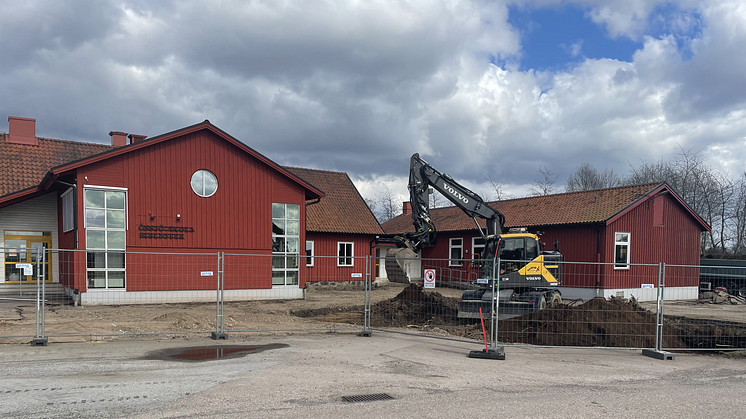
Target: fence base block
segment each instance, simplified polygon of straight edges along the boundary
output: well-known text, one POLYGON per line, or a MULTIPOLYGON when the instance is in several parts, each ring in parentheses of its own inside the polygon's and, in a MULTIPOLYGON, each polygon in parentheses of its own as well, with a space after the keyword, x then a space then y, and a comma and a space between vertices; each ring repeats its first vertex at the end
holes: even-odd
POLYGON ((499 347, 496 349, 489 349, 470 351, 468 358, 488 359, 505 360, 505 356, 504 347, 499 347))
POLYGON ((364 330, 359 333, 360 338, 361 337, 371 337, 372 335, 372 331, 370 330, 364 330))
POLYGON ((224 332, 211 332, 211 339, 216 340, 227 340, 228 338, 228 334, 224 332))
POLYGON ((48 338, 34 338, 31 342, 31 346, 48 346, 48 338))
POLYGON ((675 355, 672 353, 664 351, 658 351, 650 349, 642 349, 642 355, 662 360, 675 360, 675 355))

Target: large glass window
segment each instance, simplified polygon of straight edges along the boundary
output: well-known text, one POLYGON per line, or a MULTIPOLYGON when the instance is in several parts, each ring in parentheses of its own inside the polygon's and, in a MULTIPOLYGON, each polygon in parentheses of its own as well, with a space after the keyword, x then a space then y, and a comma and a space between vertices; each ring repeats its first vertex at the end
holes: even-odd
POLYGON ((463 238, 451 238, 449 244, 449 253, 450 257, 449 262, 449 266, 463 266, 463 238))
POLYGON ((85 213, 86 235, 88 288, 97 289, 125 289, 125 260, 126 240, 126 192, 120 190, 85 189, 85 213))
POLYGON ((630 257, 629 251, 630 243, 630 233, 622 232, 615 232, 615 269, 629 269, 630 257))
POLYGON ((298 204, 272 203, 272 239, 273 243, 272 282, 273 285, 298 285, 299 262, 300 256, 300 207, 298 204))
POLYGON ((62 206, 63 232, 67 232, 74 229, 74 216, 75 218, 74 209, 74 197, 73 188, 69 188, 68 190, 64 192, 61 196, 62 202, 62 206))
POLYGON ((353 266, 354 248, 354 244, 351 242, 338 242, 338 266, 353 266))
POLYGON ((509 238, 500 240, 498 250, 501 261, 500 267, 501 269, 501 273, 508 273, 517 271, 526 265, 525 242, 523 236, 518 238, 509 238))

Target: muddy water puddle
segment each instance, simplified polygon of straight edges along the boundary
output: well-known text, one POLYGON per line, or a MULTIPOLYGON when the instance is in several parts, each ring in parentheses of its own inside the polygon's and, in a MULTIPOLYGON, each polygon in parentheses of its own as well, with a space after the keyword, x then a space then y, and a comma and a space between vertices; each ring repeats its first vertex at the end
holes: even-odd
POLYGON ((191 362, 200 362, 224 359, 229 359, 241 357, 262 352, 267 350, 280 349, 290 346, 286 344, 270 344, 268 345, 224 345, 206 346, 182 348, 173 348, 154 351, 148 353, 141 359, 154 360, 191 362))

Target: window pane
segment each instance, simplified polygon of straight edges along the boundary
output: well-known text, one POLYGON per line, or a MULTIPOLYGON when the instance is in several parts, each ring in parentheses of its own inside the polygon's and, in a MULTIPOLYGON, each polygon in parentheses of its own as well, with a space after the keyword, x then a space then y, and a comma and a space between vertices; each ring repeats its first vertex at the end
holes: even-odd
POLYGON ((108 268, 125 268, 125 254, 122 252, 108 252, 107 256, 108 262, 108 268))
POLYGON ((292 272, 287 272, 287 277, 286 284, 289 285, 297 285, 298 283, 298 272, 296 271, 290 271, 292 272))
POLYGON ((86 230, 87 244, 87 248, 92 249, 90 248, 97 249, 105 249, 105 231, 97 230, 86 230))
POLYGON ((87 268, 106 268, 106 253, 100 252, 87 252, 87 268))
POLYGON ((284 218, 295 220, 299 220, 300 218, 300 214, 299 205, 295 204, 287 204, 287 216, 284 218))
POLYGON ((102 271, 87 271, 88 283, 88 288, 105 288, 106 284, 106 272, 102 271))
POLYGON ((192 175, 190 183, 193 190, 198 196, 204 196, 203 179, 203 171, 199 170, 192 175))
POLYGON ((288 237, 287 240, 287 252, 292 253, 299 253, 299 239, 295 237, 288 237))
POLYGON ((451 259, 461 259, 462 257, 460 248, 452 248, 451 251, 451 259))
POLYGON ((123 229, 125 228, 125 218, 124 216, 125 212, 120 210, 106 210, 106 228, 110 228, 123 229))
POLYGON ((299 236, 300 234, 300 222, 298 221, 287 221, 287 227, 286 234, 289 235, 299 236))
POLYGON ((285 205, 281 203, 273 203, 272 206, 272 218, 285 218, 285 205))
POLYGON ((285 258, 281 256, 273 256, 272 259, 272 265, 274 269, 284 269, 285 267, 285 258))
POLYGON ((615 262, 618 264, 626 264, 627 262, 627 246, 625 245, 616 245, 615 248, 616 248, 615 255, 615 262))
POLYGON ((125 271, 108 271, 108 288, 124 288, 125 280, 124 282, 125 275, 125 271))
POLYGON ((204 171, 204 196, 209 196, 213 195, 216 191, 218 186, 217 179, 214 174, 208 171, 204 171))
POLYGON ((104 208, 104 201, 105 191, 87 190, 85 191, 86 201, 86 208, 104 208))
POLYGON ((284 285, 285 283, 285 273, 284 271, 280 271, 278 272, 273 272, 272 275, 272 284, 275 285, 284 285))
POLYGON ((89 228, 105 228, 105 210, 101 209, 86 209, 86 226, 89 228))
POLYGON ((285 252, 285 239, 281 237, 276 237, 274 238, 273 239, 273 247, 272 251, 276 253, 279 252, 285 252))
POLYGON ((108 191, 105 193, 106 197, 106 205, 107 209, 125 209, 125 192, 116 192, 108 191))
POLYGON ((282 220, 273 219, 273 223, 272 232, 275 235, 284 235, 286 234, 285 229, 285 222, 286 221, 282 220))
POLYGON ((452 245, 457 246, 462 245, 462 239, 452 239, 451 242, 452 245))
POLYGON ((125 250, 125 231, 108 231, 107 236, 107 249, 120 249, 125 250))
POLYGON ((628 242, 628 234, 626 233, 617 233, 615 234, 616 238, 616 242, 628 242))
POLYGON ((289 256, 291 257, 287 257, 287 268, 290 269, 298 269, 298 257, 289 256))

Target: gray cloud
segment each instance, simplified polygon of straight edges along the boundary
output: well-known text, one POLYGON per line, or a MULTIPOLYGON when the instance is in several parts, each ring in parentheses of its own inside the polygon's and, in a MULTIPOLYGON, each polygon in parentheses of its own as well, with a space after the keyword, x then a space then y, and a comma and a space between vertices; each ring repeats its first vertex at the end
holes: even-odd
MULTIPOLYGON (((711 2, 701 8, 687 0, 679 3, 681 10, 662 23, 652 14, 663 1, 578 0, 578 4, 613 37, 624 36, 645 41, 631 62, 588 60, 558 72, 519 71, 490 64, 491 57, 500 62, 517 62, 521 56, 519 33, 507 23, 508 9, 503 2, 462 1, 348 2, 202 2, 196 0, 172 2, 3 2, 0 18, 0 53, 5 59, 0 75, 0 114, 36 117, 38 134, 56 138, 105 142, 110 129, 154 136, 207 119, 281 164, 347 171, 362 190, 374 192, 383 179, 403 190, 409 156, 416 151, 438 168, 477 190, 484 190, 487 175, 518 192, 539 177, 538 169, 547 166, 563 180, 583 162, 623 172, 639 160, 654 160, 686 148, 701 150, 725 170, 735 170, 746 155, 746 110, 743 47, 746 43, 746 13, 738 0, 711 2), (643 36, 650 24, 671 29, 671 34, 660 37, 643 36), (702 27, 693 39, 680 38, 693 27, 702 27), (681 44, 691 49, 691 54, 681 53, 681 44)), ((570 3, 558 0, 537 0, 523 5, 533 7, 570 3)))

